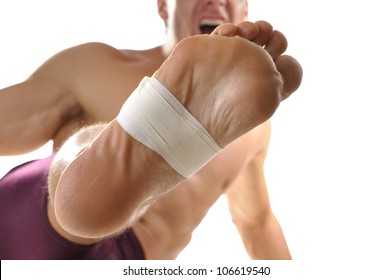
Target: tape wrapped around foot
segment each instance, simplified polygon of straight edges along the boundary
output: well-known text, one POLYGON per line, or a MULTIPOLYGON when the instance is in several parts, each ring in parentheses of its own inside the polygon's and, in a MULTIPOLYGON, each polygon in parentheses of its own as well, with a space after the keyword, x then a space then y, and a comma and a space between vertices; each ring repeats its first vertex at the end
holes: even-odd
POLYGON ((138 87, 125 102, 120 111, 117 120, 124 130, 135 139, 157 153, 177 172, 186 179, 194 174, 222 149, 216 142, 209 133, 186 109, 157 79, 145 77, 141 82, 138 87))

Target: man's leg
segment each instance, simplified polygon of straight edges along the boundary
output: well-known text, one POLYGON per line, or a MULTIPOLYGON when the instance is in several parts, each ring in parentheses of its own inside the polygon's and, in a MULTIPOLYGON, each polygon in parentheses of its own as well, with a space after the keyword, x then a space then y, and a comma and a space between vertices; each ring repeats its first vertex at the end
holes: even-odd
MULTIPOLYGON (((199 172, 157 201, 153 203, 146 213, 138 220, 133 224, 133 228, 141 242, 144 248, 146 257, 153 259, 174 259, 181 252, 190 241, 193 231, 200 223, 207 213, 210 208, 228 187, 232 181, 238 174, 229 170, 228 166, 222 167, 227 171, 223 176, 217 175, 217 168, 236 158, 241 162, 237 147, 243 145, 252 146, 246 139, 250 139, 245 136, 241 140, 237 139, 236 143, 212 160, 199 172)), ((232 37, 238 35, 252 41, 260 46, 269 45, 265 48, 274 60, 286 50, 287 44, 284 36, 280 33, 273 30, 271 25, 265 22, 259 22, 255 25, 244 22, 239 25, 227 24, 219 26, 213 34, 232 37)), ((264 125, 257 128, 259 134, 264 135, 266 127, 264 125)), ((246 153, 243 157, 249 157, 246 153)), ((300 73, 292 73, 299 75, 300 73)))
MULTIPOLYGON (((300 80, 289 79, 285 75, 301 68, 293 58, 283 59, 284 70, 280 73, 269 53, 258 45, 238 37, 213 36, 197 36, 186 39, 180 43, 158 71, 154 75, 207 130, 219 145, 223 147, 270 117, 278 106, 284 94, 289 94, 299 85, 300 80)), ((97 139, 68 166, 61 177, 54 196, 54 207, 56 217, 62 227, 72 234, 87 238, 101 238, 116 233, 134 220, 140 210, 170 190, 184 179, 168 165, 162 157, 128 135, 115 119, 103 131, 97 139)), ((274 61, 279 62, 279 56, 274 61)))

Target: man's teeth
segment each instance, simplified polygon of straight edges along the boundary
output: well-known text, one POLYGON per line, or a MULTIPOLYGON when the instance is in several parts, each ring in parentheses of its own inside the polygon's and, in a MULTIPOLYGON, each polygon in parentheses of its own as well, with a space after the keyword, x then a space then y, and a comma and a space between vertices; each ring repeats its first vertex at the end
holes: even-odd
POLYGON ((201 26, 206 26, 204 25, 211 26, 217 26, 225 22, 221 21, 223 20, 211 19, 205 19, 201 21, 201 26))

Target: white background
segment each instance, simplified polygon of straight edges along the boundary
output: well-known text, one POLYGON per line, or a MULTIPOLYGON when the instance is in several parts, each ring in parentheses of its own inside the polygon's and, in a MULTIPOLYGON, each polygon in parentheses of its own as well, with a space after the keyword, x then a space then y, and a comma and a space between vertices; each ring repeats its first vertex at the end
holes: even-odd
MULTIPOLYGON (((250 0, 250 20, 265 19, 286 34, 290 44, 287 52, 300 60, 304 70, 303 84, 298 92, 283 104, 273 118, 273 134, 266 166, 266 174, 273 208, 283 228, 294 259, 301 264, 316 263, 323 265, 326 273, 331 273, 338 267, 348 275, 371 275, 388 272, 382 265, 391 261, 392 240, 391 217, 392 211, 390 189, 392 185, 391 171, 392 147, 391 119, 391 33, 389 29, 392 25, 386 1, 345 1, 341 0, 317 1, 250 0)), ((1 0, 0 5, 0 88, 21 82, 49 57, 66 48, 89 41, 101 41, 118 48, 142 49, 155 46, 165 40, 163 24, 157 14, 154 0, 104 0, 87 1, 1 0)), ((221 199, 211 210, 204 222, 195 232, 193 240, 189 246, 180 256, 179 260, 226 261, 246 260, 247 258, 228 215, 225 199, 221 199)), ((27 158, 41 157, 51 152, 47 145, 42 150, 24 157, 0 157, 0 175, 27 158)))

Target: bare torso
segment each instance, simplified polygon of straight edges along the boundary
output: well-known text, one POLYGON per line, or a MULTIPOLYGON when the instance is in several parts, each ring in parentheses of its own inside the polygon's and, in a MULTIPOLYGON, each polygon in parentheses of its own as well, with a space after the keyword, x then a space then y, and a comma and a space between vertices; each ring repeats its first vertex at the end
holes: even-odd
MULTIPOLYGON (((229 190, 236 191, 241 185, 236 183, 242 172, 259 153, 261 170, 268 143, 270 130, 269 123, 265 123, 232 143, 197 173, 153 204, 147 211, 133 226, 136 233, 145 251, 146 257, 150 259, 166 259, 175 258, 190 240, 192 232, 201 221, 209 209, 223 193, 229 190)), ((106 45, 94 43, 80 46, 64 51, 50 60, 39 69, 32 77, 47 76, 64 81, 67 88, 62 91, 74 97, 72 115, 68 116, 61 127, 54 136, 54 149, 57 150, 65 140, 79 128, 85 125, 98 122, 108 122, 116 117, 123 103, 138 85, 143 76, 151 76, 159 67, 165 58, 160 48, 143 51, 120 51, 106 45), (62 76, 54 76, 57 72, 52 70, 51 64, 62 69, 62 76)), ((260 194, 268 200, 266 189, 262 188, 255 191, 244 191, 245 195, 250 197, 260 194)), ((230 210, 247 213, 240 204, 238 208, 230 210)))

